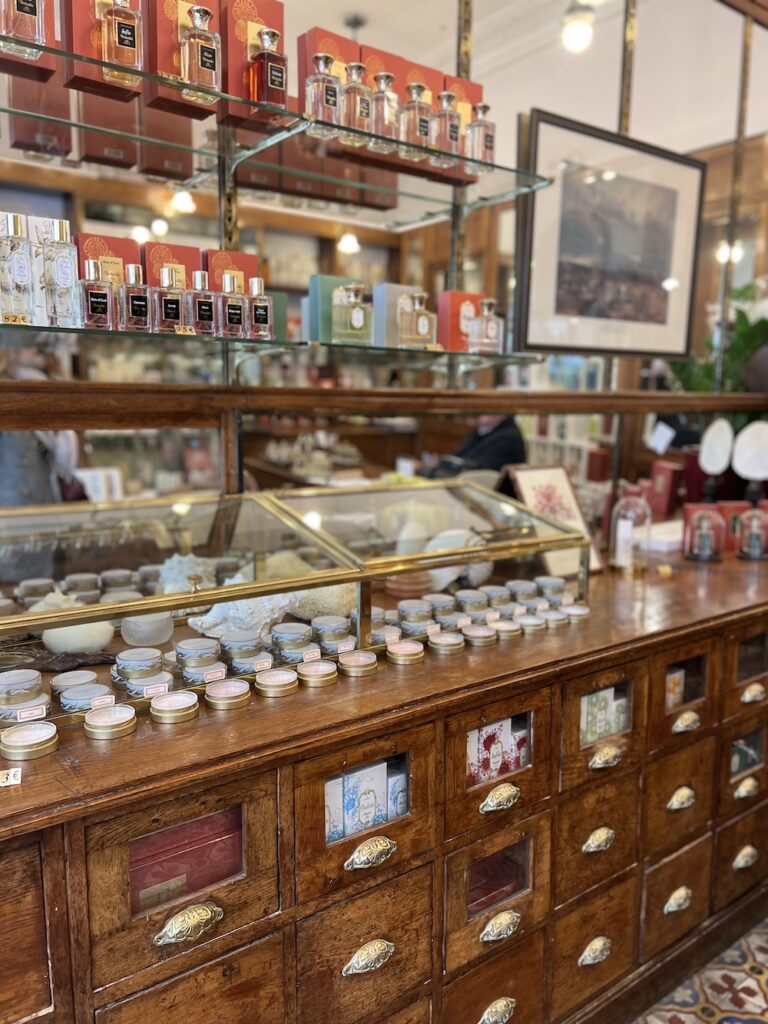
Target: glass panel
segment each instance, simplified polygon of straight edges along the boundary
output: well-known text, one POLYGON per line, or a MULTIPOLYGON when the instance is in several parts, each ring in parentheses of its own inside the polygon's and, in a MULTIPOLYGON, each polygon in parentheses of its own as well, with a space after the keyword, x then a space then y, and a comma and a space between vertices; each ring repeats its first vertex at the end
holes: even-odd
POLYGON ((198 819, 135 839, 129 843, 128 862, 131 911, 135 917, 159 906, 212 888, 244 872, 242 811, 239 805, 198 819))
POLYGON ((222 485, 222 470, 220 458, 220 439, 218 429, 89 430, 84 433, 83 465, 75 471, 83 483, 90 501, 99 502, 118 500, 142 494, 149 496, 170 494, 182 491, 219 489, 222 485))
POLYGON ((326 843, 330 844, 355 834, 369 830, 409 814, 409 755, 403 754, 368 764, 327 780, 325 784, 325 815, 326 843))
POLYGON ((467 874, 467 907, 469 919, 530 888, 529 869, 529 840, 525 839, 507 847, 496 853, 470 864, 467 874))
POLYGON ((466 775, 467 788, 471 788, 527 767, 531 764, 530 755, 531 746, 530 742, 532 713, 528 712, 523 714, 501 720, 471 731, 467 734, 466 775))
POLYGON ((768 634, 760 634, 754 637, 741 641, 738 649, 737 684, 759 675, 768 673, 768 634))
POLYGON ((764 763, 764 750, 765 732, 764 728, 759 728, 731 742, 730 778, 733 779, 740 775, 752 771, 757 767, 764 763))
POLYGON ((582 696, 580 707, 580 748, 584 748, 613 736, 630 731, 632 714, 631 693, 631 685, 627 683, 620 686, 610 687, 582 696))
POLYGON ((706 695, 706 656, 700 656, 667 667, 665 679, 665 707, 668 714, 681 706, 703 699, 706 695))

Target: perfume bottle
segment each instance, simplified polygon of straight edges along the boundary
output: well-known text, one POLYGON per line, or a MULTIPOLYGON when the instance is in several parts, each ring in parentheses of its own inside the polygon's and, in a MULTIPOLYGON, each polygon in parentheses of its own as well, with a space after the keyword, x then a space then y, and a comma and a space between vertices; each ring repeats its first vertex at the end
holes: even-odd
POLYGON ((176 268, 163 265, 161 269, 161 285, 152 289, 152 317, 155 333, 166 334, 176 333, 177 329, 185 325, 185 292, 178 284, 176 268))
POLYGON ((371 97, 371 121, 370 128, 371 132, 381 137, 370 141, 367 147, 372 151, 385 154, 394 152, 397 147, 395 141, 398 137, 398 117, 399 107, 397 94, 391 88, 394 81, 394 76, 387 72, 380 72, 373 76, 376 88, 371 97), (385 141, 392 138, 393 142, 385 141))
POLYGON ((472 352, 487 353, 499 353, 502 347, 503 335, 503 320, 495 314, 496 299, 485 298, 480 301, 481 313, 469 322, 469 329, 468 350, 472 352))
POLYGON ((423 98, 427 87, 421 83, 410 83, 408 87, 409 100, 399 109, 399 134, 400 142, 411 144, 399 146, 399 156, 403 159, 418 162, 425 160, 427 155, 424 151, 411 148, 413 146, 427 147, 429 143, 431 107, 423 98))
POLYGON ((461 131, 460 116, 456 108, 456 98, 453 93, 445 91, 438 94, 439 109, 431 114, 430 123, 430 144, 437 150, 441 152, 430 157, 430 165, 437 167, 452 167, 455 163, 455 159, 444 154, 459 154, 460 150, 461 131))
POLYGON ((77 251, 70 239, 70 226, 67 220, 55 220, 53 226, 52 238, 43 243, 42 251, 43 261, 43 276, 46 305, 47 321, 49 326, 68 328, 81 326, 81 313, 78 282, 77 261, 77 251))
POLYGON ((248 336, 246 313, 247 301, 245 295, 237 291, 238 276, 231 272, 224 272, 222 276, 222 294, 220 298, 220 310, 219 314, 220 332, 223 337, 243 339, 248 336))
POLYGON ((193 272, 193 286, 191 291, 187 293, 187 323, 193 327, 195 334, 205 336, 214 336, 219 333, 217 315, 217 295, 209 289, 209 276, 207 271, 198 270, 193 272))
POLYGON ((273 299, 265 295, 264 288, 264 280, 258 276, 249 280, 249 305, 250 309, 249 330, 250 339, 261 340, 273 340, 273 299))
POLYGON ((32 323, 33 299, 31 259, 31 245, 25 234, 23 217, 10 213, 5 216, 5 235, 0 237, 0 310, 3 324, 28 324, 32 323))
MULTIPOLYGON (((365 65, 360 63, 349 63, 347 67, 348 82, 341 89, 341 124, 346 127, 367 131, 371 131, 371 105, 372 93, 370 88, 364 83, 365 65)), ((367 141, 365 136, 354 133, 340 131, 339 139, 343 144, 356 147, 365 146, 367 141)))
POLYGON ((332 73, 333 57, 325 53, 314 54, 313 61, 317 72, 306 79, 305 94, 305 116, 314 120, 328 122, 324 124, 313 123, 307 130, 307 134, 316 138, 327 139, 335 138, 339 131, 333 126, 339 123, 340 92, 341 86, 339 78, 332 73))
POLYGON ((85 327, 96 328, 110 330, 114 328, 114 297, 112 284, 104 278, 100 260, 88 259, 85 263, 85 278, 80 284, 82 303, 83 323, 85 327))
POLYGON ((215 91, 221 91, 221 42, 219 34, 209 29, 213 14, 210 9, 200 5, 192 5, 189 9, 189 14, 192 24, 183 34, 181 40, 181 78, 193 88, 182 89, 182 96, 191 101, 206 105, 211 105, 216 102, 216 97, 200 91, 196 87, 202 87, 215 91))
POLYGON ((124 67, 125 71, 109 68, 103 68, 103 76, 106 81, 113 82, 126 87, 136 87, 141 77, 130 72, 143 70, 143 60, 142 14, 131 7, 131 0, 113 0, 112 5, 105 10, 102 19, 102 55, 104 61, 124 67))
POLYGON ((46 44, 45 31, 44 4, 53 0, 4 0, 0 5, 0 35, 13 38, 0 41, 0 51, 32 61, 40 59, 41 51, 29 46, 25 46, 24 42, 42 45, 46 44))
POLYGON ((250 62, 250 97, 255 102, 285 109, 286 105, 287 75, 287 56, 276 49, 281 36, 279 31, 264 27, 258 33, 261 48, 254 53, 250 62))
POLYGON ((127 264, 125 268, 125 280, 119 289, 119 326, 121 330, 133 332, 150 332, 152 328, 152 306, 149 286, 144 283, 142 266, 138 264, 127 264))
POLYGON ((399 346, 406 348, 420 348, 436 345, 437 316, 426 309, 427 294, 423 292, 415 292, 410 297, 410 302, 407 307, 403 309, 398 319, 399 335, 399 346))
POLYGON ((371 344, 372 314, 371 306, 363 302, 364 288, 362 284, 352 283, 344 286, 335 293, 332 311, 332 342, 340 344, 350 343, 371 344))
MULTIPOLYGON (((479 103, 473 106, 474 118, 467 127, 465 138, 465 156, 469 159, 493 164, 495 157, 495 144, 496 124, 486 119, 490 108, 487 104, 479 103)), ((487 169, 473 166, 470 170, 471 173, 478 173, 487 169)))

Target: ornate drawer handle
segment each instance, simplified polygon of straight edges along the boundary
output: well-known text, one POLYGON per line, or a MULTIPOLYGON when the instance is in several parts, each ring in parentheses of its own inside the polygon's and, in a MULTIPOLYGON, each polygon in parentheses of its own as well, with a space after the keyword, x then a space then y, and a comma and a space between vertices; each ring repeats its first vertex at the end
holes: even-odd
POLYGON ((612 940, 606 936, 599 936, 594 939, 587 945, 579 958, 578 963, 580 967, 595 965, 604 961, 610 956, 612 949, 612 940))
POLYGON ((666 915, 681 912, 688 909, 690 907, 693 895, 692 891, 689 887, 683 886, 674 891, 669 897, 663 908, 663 913, 666 915))
POLYGON ((766 690, 764 685, 760 683, 753 683, 746 687, 743 692, 740 699, 741 703, 745 705, 764 702, 766 698, 766 690))
POLYGON ((735 789, 734 794, 734 799, 746 799, 755 796, 759 791, 759 781, 755 778, 751 776, 742 780, 735 789))
POLYGON ((745 845, 739 852, 732 863, 732 868, 736 871, 745 870, 753 866, 758 860, 758 849, 752 845, 745 845))
POLYGON ((397 851, 397 843, 385 836, 375 836, 366 840, 357 847, 344 864, 344 869, 349 871, 367 869, 381 865, 397 851))
POLYGON ((161 931, 154 936, 153 941, 154 946, 161 946, 194 941, 215 927, 224 918, 224 910, 210 900, 202 903, 192 905, 182 910, 167 920, 161 931))
POLYGON ((589 762, 589 768, 592 770, 599 770, 614 767, 618 765, 622 759, 623 753, 622 749, 618 746, 609 744, 601 747, 595 752, 589 762))
POLYGON ((699 714, 694 711, 690 710, 682 713, 678 716, 672 726, 672 733, 677 734, 689 733, 698 730, 701 725, 701 720, 699 714))
POLYGON ((582 854, 589 854, 601 852, 608 850, 613 844, 617 835, 614 830, 607 826, 604 826, 594 830, 582 846, 582 854))
POLYGON ((374 939, 362 946, 352 957, 342 970, 342 975, 346 977, 368 973, 378 970, 385 965, 395 952, 395 944, 383 939, 374 939))
POLYGON ((673 794, 666 805, 668 811, 675 812, 690 808, 696 802, 696 792, 689 786, 680 786, 673 794))
POLYGON ((508 997, 503 997, 496 1000, 488 1006, 477 1024, 506 1024, 511 1020, 516 1008, 517 1002, 514 998, 508 997))
POLYGON ((517 802, 521 795, 521 791, 519 787, 511 783, 503 783, 495 788, 488 794, 479 807, 479 811, 482 815, 510 808, 517 802))
POLYGON ((491 919, 486 925, 480 935, 480 942, 489 943, 503 940, 514 934, 517 930, 521 921, 521 916, 518 912, 510 910, 502 912, 491 919))

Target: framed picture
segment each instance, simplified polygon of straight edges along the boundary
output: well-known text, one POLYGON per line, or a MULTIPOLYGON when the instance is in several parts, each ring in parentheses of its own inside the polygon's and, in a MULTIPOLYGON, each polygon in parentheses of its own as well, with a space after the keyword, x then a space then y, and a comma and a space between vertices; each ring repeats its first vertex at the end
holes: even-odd
MULTIPOLYGON (((508 470, 518 497, 534 514, 538 513, 558 520, 564 524, 579 530, 589 537, 589 531, 578 503, 567 471, 564 466, 553 465, 549 466, 517 466, 508 470)), ((543 555, 547 573, 559 576, 573 576, 578 572, 580 551, 554 551, 543 555)), ((603 563, 593 542, 590 548, 590 571, 602 571, 603 563)))
POLYGON ((615 134, 538 110, 522 117, 518 132, 520 166, 552 178, 553 185, 527 196, 522 204, 517 249, 516 347, 547 351, 670 357, 684 357, 689 350, 697 248, 705 168, 701 162, 615 134))
POLYGON ((747 16, 754 18, 757 23, 762 25, 768 28, 768 0, 722 0, 726 5, 747 16))

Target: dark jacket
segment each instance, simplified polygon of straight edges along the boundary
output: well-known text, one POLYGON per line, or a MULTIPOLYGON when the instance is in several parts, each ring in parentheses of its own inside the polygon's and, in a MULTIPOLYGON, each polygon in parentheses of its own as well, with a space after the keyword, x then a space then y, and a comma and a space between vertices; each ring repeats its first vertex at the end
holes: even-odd
POLYGON ((526 462, 525 442, 513 416, 507 417, 490 432, 481 435, 476 428, 464 439, 454 455, 462 459, 472 467, 495 470, 499 470, 506 465, 526 462))

